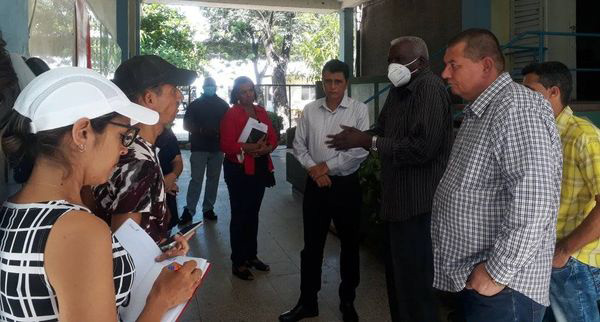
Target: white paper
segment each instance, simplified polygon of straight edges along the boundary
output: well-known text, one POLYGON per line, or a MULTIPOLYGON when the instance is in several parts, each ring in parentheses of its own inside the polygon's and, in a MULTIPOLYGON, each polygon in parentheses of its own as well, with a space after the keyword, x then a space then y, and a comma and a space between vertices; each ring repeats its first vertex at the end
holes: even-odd
MULTIPOLYGON (((136 270, 129 302, 127 307, 120 307, 119 312, 121 319, 125 322, 135 322, 142 311, 145 305, 147 297, 156 279, 160 273, 163 267, 168 265, 173 262, 183 263, 190 260, 196 260, 198 269, 199 267, 205 275, 208 268, 209 264, 205 259, 199 258, 180 256, 157 263, 154 259, 162 253, 152 238, 132 219, 128 219, 115 233, 115 235, 121 244, 130 254, 134 262, 136 270)), ((166 312, 164 316, 161 318, 161 322, 175 322, 185 307, 186 303, 182 303, 166 312)))
MULTIPOLYGON (((238 140, 238 143, 248 143, 248 139, 253 129, 259 131, 263 133, 266 135, 268 130, 268 126, 264 123, 262 123, 253 118, 249 118, 243 130, 242 131, 238 140)), ((252 142, 250 143, 254 143, 256 142, 252 142)))

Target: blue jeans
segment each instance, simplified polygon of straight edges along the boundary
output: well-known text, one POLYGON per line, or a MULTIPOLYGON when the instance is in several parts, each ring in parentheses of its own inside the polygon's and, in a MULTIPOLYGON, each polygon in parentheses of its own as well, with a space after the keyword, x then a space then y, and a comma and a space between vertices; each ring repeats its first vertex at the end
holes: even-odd
POLYGON ((206 169, 206 183, 202 211, 213 210, 217 195, 220 174, 224 158, 224 154, 220 151, 216 152, 192 151, 190 159, 191 169, 191 179, 188 187, 186 203, 186 207, 192 216, 195 214, 197 205, 201 194, 205 171, 206 169))
POLYGON ((481 322, 479 321, 494 322, 531 322, 542 321, 545 311, 545 307, 522 294, 510 288, 507 287, 499 293, 490 297, 481 295, 473 290, 463 290, 461 293, 466 321, 481 322))
POLYGON ((600 321, 600 317, 597 302, 600 298, 600 269, 585 264, 572 257, 568 261, 565 267, 552 270, 550 290, 550 297, 551 305, 544 320, 547 321, 569 322, 600 321))

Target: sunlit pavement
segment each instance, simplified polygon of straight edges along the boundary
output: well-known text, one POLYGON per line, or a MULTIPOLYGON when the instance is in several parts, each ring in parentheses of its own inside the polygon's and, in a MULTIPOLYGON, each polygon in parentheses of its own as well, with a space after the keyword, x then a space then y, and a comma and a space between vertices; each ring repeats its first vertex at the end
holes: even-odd
MULTIPOLYGON (((254 271, 255 281, 243 281, 232 275, 231 270, 229 232, 230 211, 228 194, 222 173, 215 211, 219 218, 217 221, 206 221, 191 241, 191 255, 207 258, 212 264, 211 269, 182 317, 181 321, 277 321, 278 315, 294 306, 299 296, 300 280, 300 252, 303 246, 303 233, 301 209, 302 195, 292 191, 291 185, 285 180, 285 147, 281 146, 272 155, 276 172, 277 186, 267 189, 261 208, 258 241, 258 257, 271 266, 271 271, 267 273, 254 271)), ((383 262, 376 258, 370 249, 361 247, 361 282, 357 292, 355 306, 362 321, 390 321, 386 292, 383 262)), ((341 321, 342 317, 338 309, 339 264, 340 243, 335 235, 329 234, 325 249, 322 282, 322 288, 319 294, 319 316, 305 321, 341 321)), ((190 176, 189 157, 191 151, 183 151, 184 170, 179 180, 180 193, 178 199, 180 213, 185 203, 185 195, 190 176)), ((202 220, 202 213, 197 213, 194 220, 202 220)), ((201 198, 198 206, 201 210, 201 198)))

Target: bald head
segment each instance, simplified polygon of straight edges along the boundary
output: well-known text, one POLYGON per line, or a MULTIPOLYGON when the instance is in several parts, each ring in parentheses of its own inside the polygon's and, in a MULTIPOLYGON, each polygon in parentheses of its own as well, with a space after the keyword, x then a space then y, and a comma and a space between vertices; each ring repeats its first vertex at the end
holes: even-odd
POLYGON ((395 39, 391 41, 391 49, 397 46, 401 46, 403 51, 408 55, 415 57, 412 59, 421 57, 428 61, 429 59, 428 49, 426 44, 423 39, 413 36, 404 36, 395 39))
POLYGON ((428 65, 428 60, 429 58, 427 46, 421 38, 410 36, 395 38, 391 43, 388 55, 388 64, 400 64, 404 65, 412 72, 417 72, 428 65))

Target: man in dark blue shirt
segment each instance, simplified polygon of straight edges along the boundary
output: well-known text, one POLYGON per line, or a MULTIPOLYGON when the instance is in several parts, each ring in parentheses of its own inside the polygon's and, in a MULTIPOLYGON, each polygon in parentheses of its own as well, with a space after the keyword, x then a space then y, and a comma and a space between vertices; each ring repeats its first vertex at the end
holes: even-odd
POLYGON ((181 219, 182 224, 191 220, 196 211, 196 207, 201 193, 204 176, 206 170, 206 189, 202 206, 203 215, 205 219, 215 220, 217 217, 213 210, 216 199, 219 179, 224 156, 220 150, 219 141, 219 130, 221 120, 229 106, 225 101, 216 95, 216 83, 213 78, 207 77, 204 82, 203 89, 203 95, 190 104, 184 117, 184 128, 190 132, 191 152, 190 162, 191 166, 191 179, 188 187, 186 204, 181 219))
POLYGON ((177 180, 183 169, 183 163, 177 138, 171 128, 165 128, 163 132, 157 137, 155 144, 157 150, 161 168, 164 177, 166 192, 166 202, 171 214, 171 218, 169 228, 172 228, 179 223, 176 197, 179 190, 177 184, 177 180))

